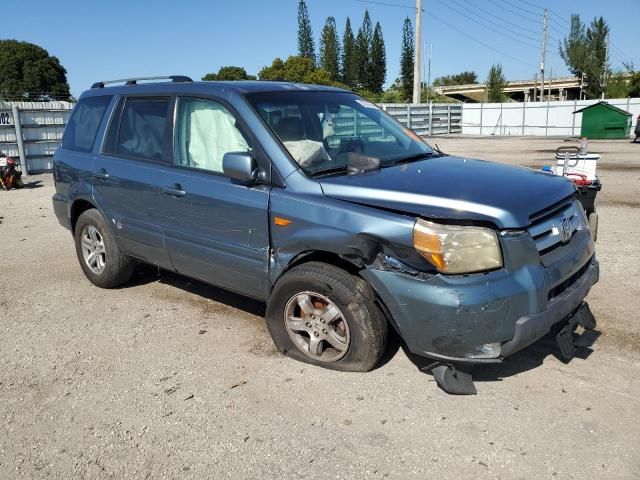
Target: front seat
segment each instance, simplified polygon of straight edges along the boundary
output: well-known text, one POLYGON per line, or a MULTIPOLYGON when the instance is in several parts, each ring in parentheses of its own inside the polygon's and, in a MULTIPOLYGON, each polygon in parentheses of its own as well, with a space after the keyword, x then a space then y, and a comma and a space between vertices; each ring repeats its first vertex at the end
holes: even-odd
POLYGON ((274 127, 274 129, 281 141, 298 141, 304 139, 305 133, 302 119, 295 117, 283 117, 274 127))

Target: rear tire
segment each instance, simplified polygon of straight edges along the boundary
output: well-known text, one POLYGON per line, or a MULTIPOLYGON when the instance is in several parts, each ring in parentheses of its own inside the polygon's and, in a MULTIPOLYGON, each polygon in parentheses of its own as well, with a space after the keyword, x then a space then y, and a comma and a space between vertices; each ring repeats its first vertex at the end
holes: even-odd
POLYGON ((374 368, 384 354, 388 336, 388 322, 375 302, 375 296, 370 286, 362 279, 334 266, 318 262, 310 262, 293 268, 282 276, 275 286, 267 306, 266 318, 268 329, 277 348, 286 355, 303 362, 335 370, 365 372, 374 368))
POLYGON ((131 258, 123 254, 118 247, 106 221, 97 209, 90 209, 83 212, 79 217, 76 223, 74 235, 77 256, 85 276, 95 285, 102 288, 114 288, 127 282, 133 274, 135 263, 131 258))

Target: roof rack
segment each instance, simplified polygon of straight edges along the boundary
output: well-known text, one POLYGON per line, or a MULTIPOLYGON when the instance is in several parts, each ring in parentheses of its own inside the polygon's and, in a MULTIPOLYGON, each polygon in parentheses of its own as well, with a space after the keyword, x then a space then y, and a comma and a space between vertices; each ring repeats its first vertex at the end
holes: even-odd
POLYGON ((174 83, 178 83, 193 82, 193 81, 190 77, 181 75, 172 75, 168 76, 162 76, 140 77, 114 80, 97 82, 91 85, 91 89, 100 88, 104 88, 104 86, 108 84, 121 83, 125 83, 125 85, 136 85, 138 81, 157 80, 170 80, 174 83))

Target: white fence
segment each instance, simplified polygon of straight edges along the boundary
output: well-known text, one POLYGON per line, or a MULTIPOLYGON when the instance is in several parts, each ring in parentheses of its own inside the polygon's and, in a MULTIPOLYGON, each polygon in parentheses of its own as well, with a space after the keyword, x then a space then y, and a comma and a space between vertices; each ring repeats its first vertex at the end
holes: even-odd
POLYGON ((74 104, 69 102, 56 101, 52 102, 0 102, 0 150, 9 156, 19 159, 24 173, 46 171, 52 169, 51 158, 60 141, 74 104))
MULTIPOLYGON (((494 103, 464 104, 462 110, 462 134, 483 135, 499 135, 504 136, 515 135, 556 136, 580 136, 582 113, 572 114, 576 110, 595 103, 600 100, 571 101, 532 102, 522 103, 494 103)), ((635 125, 636 118, 640 113, 640 98, 629 98, 625 99, 605 99, 608 103, 632 114, 633 118, 632 125, 635 125)))

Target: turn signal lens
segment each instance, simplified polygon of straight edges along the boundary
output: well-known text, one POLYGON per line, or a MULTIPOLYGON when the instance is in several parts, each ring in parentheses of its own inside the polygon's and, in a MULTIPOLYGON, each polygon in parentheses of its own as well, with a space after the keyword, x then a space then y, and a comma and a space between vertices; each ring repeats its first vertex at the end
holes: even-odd
POLYGON ((419 219, 416 220, 413 233, 413 244, 418 253, 435 266, 438 271, 452 274, 471 273, 484 271, 502 267, 502 256, 496 232, 487 228, 467 226, 444 225, 419 219))

